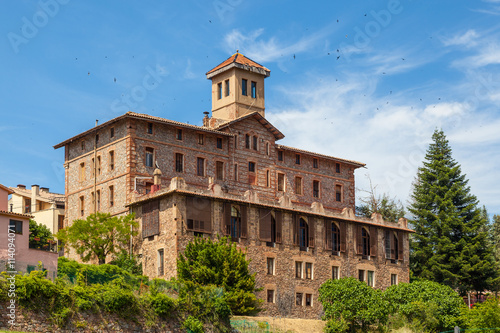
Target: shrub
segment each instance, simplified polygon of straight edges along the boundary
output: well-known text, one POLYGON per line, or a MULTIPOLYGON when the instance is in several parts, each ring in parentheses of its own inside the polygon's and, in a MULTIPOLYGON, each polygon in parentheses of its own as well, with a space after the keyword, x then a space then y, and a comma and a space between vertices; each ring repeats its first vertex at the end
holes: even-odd
POLYGON ((156 314, 164 318, 170 316, 175 307, 176 304, 174 299, 173 299, 167 295, 162 293, 158 293, 154 295, 150 293, 149 298, 150 303, 156 314))
POLYGON ((371 288, 365 283, 351 277, 336 280, 329 280, 322 285, 319 290, 319 300, 323 303, 324 314, 323 319, 327 321, 325 328, 325 332, 345 332, 351 330, 360 329, 365 332, 372 324, 385 324, 387 317, 387 305, 382 299, 382 291, 371 288))
POLYGON ((203 325, 203 323, 201 322, 196 318, 192 316, 188 316, 188 317, 183 323, 182 327, 187 329, 193 332, 194 333, 201 333, 205 332, 203 325))
POLYGON ((470 311, 466 308, 464 308, 462 317, 464 322, 467 327, 472 329, 487 328, 496 328, 500 327, 500 298, 489 298, 483 303, 476 303, 474 307, 470 311))

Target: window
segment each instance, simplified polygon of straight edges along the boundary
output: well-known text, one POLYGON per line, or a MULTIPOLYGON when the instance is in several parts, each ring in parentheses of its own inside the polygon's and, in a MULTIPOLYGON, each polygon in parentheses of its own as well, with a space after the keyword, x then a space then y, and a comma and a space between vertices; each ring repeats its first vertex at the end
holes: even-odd
POLYGON ((295 193, 298 195, 302 195, 302 178, 300 177, 295 177, 295 193))
POLYGON ((256 98, 257 92, 257 87, 256 89, 257 83, 253 81, 251 83, 251 96, 252 98, 256 98))
POLYGON ((97 211, 100 211, 100 205, 101 197, 100 193, 101 194, 100 190, 98 190, 96 192, 97 194, 96 201, 97 199, 96 203, 96 207, 97 211))
POLYGON ((222 149, 223 147, 223 139, 221 138, 217 138, 216 145, 216 146, 218 149, 222 149))
POLYGON ((225 80, 225 96, 229 96, 230 92, 229 79, 227 80, 225 80))
POLYGON ((295 156, 296 158, 295 163, 299 165, 300 165, 301 161, 301 157, 300 154, 296 154, 295 156))
POLYGON ((317 158, 313 158, 313 168, 316 168, 316 170, 319 166, 318 160, 317 158))
POLYGON ((242 95, 247 96, 247 79, 242 79, 242 95))
POLYGON ((253 136, 253 148, 254 150, 258 150, 258 138, 257 136, 253 136))
POLYGON ((303 297, 303 293, 296 293, 296 305, 298 306, 302 306, 303 297))
POLYGON ((275 258, 267 258, 267 274, 270 275, 275 275, 275 258))
POLYGON ((306 294, 305 297, 305 306, 312 306, 312 294, 306 294))
POLYGON ((308 279, 312 279, 313 275, 313 264, 311 263, 306 263, 305 266, 305 278, 308 279))
POLYGON ((255 162, 249 162, 248 171, 251 172, 255 172, 255 162))
POLYGON ((219 100, 222 98, 222 83, 218 83, 217 88, 218 92, 217 97, 219 100))
POLYGON ((298 245, 300 246, 301 250, 305 250, 308 246, 309 245, 308 240, 309 242, 308 235, 308 231, 309 231, 307 222, 302 218, 300 218, 299 222, 298 245))
POLYGON ((296 261, 295 264, 295 276, 296 278, 300 278, 301 280, 302 276, 302 262, 296 261))
POLYGON ((279 150, 278 151, 278 161, 283 161, 283 151, 279 150))
POLYGON ((336 163, 335 165, 336 173, 340 173, 341 172, 340 169, 340 163, 336 163))
POLYGON ((9 220, 9 230, 17 234, 22 234, 23 232, 22 228, 23 226, 23 222, 22 221, 14 220, 9 220))
POLYGON ((267 290, 267 302, 270 303, 274 303, 274 290, 267 290))
POLYGON ((177 153, 175 155, 175 171, 178 172, 183 172, 183 154, 177 153))
POLYGON ((385 233, 385 243, 386 259, 391 259, 391 263, 396 263, 399 258, 399 242, 398 237, 394 232, 387 230, 385 233))
POLYGON ((64 215, 58 215, 58 230, 62 230, 64 227, 64 215))
POLYGON ((238 241, 241 236, 241 215, 239 209, 233 205, 231 205, 231 209, 230 230, 230 235, 233 241, 238 241))
POLYGON ((332 233, 332 251, 336 252, 340 252, 340 231, 337 225, 333 222, 331 223, 332 233))
POLYGON ((370 254, 370 236, 368 232, 365 228, 362 228, 361 230, 362 244, 362 255, 365 256, 369 256, 370 254))
POLYGON ((186 199, 186 213, 187 229, 192 230, 195 234, 195 236, 199 235, 201 236, 205 233, 211 233, 212 231, 211 223, 212 209, 212 203, 210 200, 199 197, 188 196, 186 199))
POLYGON ((266 187, 270 187, 270 170, 266 170, 266 187))
POLYGON ((339 267, 337 266, 332 266, 332 279, 334 280, 339 279, 339 267))
POLYGON ((110 128, 110 138, 113 138, 114 136, 114 127, 110 128))
POLYGON ((365 279, 365 271, 363 270, 358 270, 358 279, 359 281, 363 281, 364 283, 365 279))
POLYGON ((216 161, 216 179, 219 180, 223 180, 224 178, 224 163, 220 161, 216 161))
POLYGON ((280 173, 278 173, 278 191, 285 191, 285 179, 284 174, 280 173))
POLYGON ((198 144, 203 145, 204 143, 204 135, 200 133, 199 135, 198 133, 198 144))
POLYGON ((80 167, 79 178, 80 181, 84 181, 85 179, 85 163, 80 163, 80 167))
POLYGON ((91 198, 92 210, 95 211, 96 205, 95 197, 95 193, 93 192, 91 192, 91 198))
POLYGON ((337 202, 341 202, 342 200, 342 185, 335 185, 335 192, 336 200, 337 202))
POLYGON ((95 176, 95 169, 96 165, 95 164, 95 160, 93 157, 91 160, 92 164, 91 173, 91 178, 94 178, 95 176))
POLYGON ((313 182, 313 197, 318 198, 319 198, 320 192, 320 185, 319 181, 315 180, 313 182))
POLYGON ((114 203, 114 186, 109 186, 109 207, 113 207, 114 203))
POLYGON ((146 151, 145 162, 146 167, 153 167, 154 163, 154 149, 149 147, 146 147, 146 151))
POLYGON ((270 146, 268 142, 266 142, 265 147, 265 152, 268 157, 270 154, 270 146))
POLYGON ((84 216, 84 196, 80 196, 80 215, 83 216, 84 216))
POLYGON ((84 151, 85 151, 85 142, 83 139, 81 142, 81 150, 84 151))
POLYGON ((96 134, 95 139, 95 145, 96 147, 99 141, 99 134, 96 134))
POLYGON ((245 148, 250 149, 250 137, 247 133, 245 136, 245 148))
POLYGON ((367 283, 370 287, 374 287, 374 271, 367 271, 367 283))
POLYGON ((391 285, 397 285, 398 283, 397 274, 391 274, 391 285))
POLYGON ((25 205, 24 206, 24 213, 31 213, 31 199, 29 198, 25 198, 24 201, 25 205))
POLYGON ((234 180, 237 181, 238 181, 238 166, 236 163, 234 166, 234 180))
POLYGON ((97 174, 100 175, 101 175, 101 156, 98 156, 97 159, 97 174))
POLYGON ((182 140, 183 138, 183 133, 182 129, 177 129, 176 135, 176 139, 178 140, 182 140))
POLYGON ((158 276, 163 276, 164 274, 164 249, 159 249, 158 252, 158 276))
POLYGON ((147 126, 147 133, 149 134, 153 134, 153 123, 148 123, 147 126))
POLYGON ((109 154, 109 170, 112 171, 114 170, 114 151, 110 151, 109 154))
POLYGON ((205 159, 203 158, 198 157, 197 160, 197 175, 200 176, 205 176, 205 159))

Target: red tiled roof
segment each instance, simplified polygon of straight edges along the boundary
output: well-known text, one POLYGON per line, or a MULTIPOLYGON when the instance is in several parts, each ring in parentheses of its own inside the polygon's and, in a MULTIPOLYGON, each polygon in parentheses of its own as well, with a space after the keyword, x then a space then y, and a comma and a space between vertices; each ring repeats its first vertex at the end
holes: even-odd
POLYGON ((252 60, 238 52, 237 52, 223 62, 206 73, 207 75, 217 70, 225 67, 233 63, 236 63, 247 66, 259 68, 265 70, 266 72, 270 72, 270 70, 256 62, 252 60))
POLYGON ((19 213, 11 212, 0 210, 0 215, 4 215, 17 217, 21 217, 29 219, 34 217, 32 215, 19 213))
POLYGON ((320 157, 343 162, 354 165, 357 167, 364 167, 366 164, 352 160, 345 159, 326 155, 318 153, 308 151, 297 148, 281 145, 277 145, 276 149, 280 149, 292 151, 320 157))
MULTIPOLYGON (((53 202, 51 201, 60 202, 65 202, 65 196, 66 195, 52 192, 47 192, 40 190, 37 199, 41 201, 48 202, 53 202)), ((32 191, 27 189, 23 189, 16 187, 10 187, 10 190, 14 193, 18 195, 30 198, 32 195, 32 191)))

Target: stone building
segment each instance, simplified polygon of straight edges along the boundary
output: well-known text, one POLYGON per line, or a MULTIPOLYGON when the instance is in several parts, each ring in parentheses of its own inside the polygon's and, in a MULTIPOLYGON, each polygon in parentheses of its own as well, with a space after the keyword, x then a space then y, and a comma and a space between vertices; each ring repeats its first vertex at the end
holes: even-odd
POLYGON ((257 274, 257 284, 264 289, 257 295, 264 300, 265 314, 278 315, 278 303, 293 299, 292 316, 311 318, 319 317, 321 305, 317 300, 319 286, 329 278, 354 276, 377 288, 384 288, 396 283, 409 281, 409 230, 404 219, 396 223, 384 221, 376 214, 371 220, 354 216, 355 201, 354 170, 365 165, 359 162, 298 149, 276 143, 285 136, 265 118, 264 80, 271 74, 268 69, 237 52, 205 75, 212 81, 212 117, 206 111, 202 127, 137 113, 129 112, 58 144, 55 148, 65 147, 67 223, 96 211, 120 214, 135 212, 141 228, 140 234, 134 241, 135 250, 142 256, 144 273, 151 277, 169 278, 176 275, 176 258, 194 236, 211 237, 226 235, 244 249, 251 260, 250 269, 257 274))

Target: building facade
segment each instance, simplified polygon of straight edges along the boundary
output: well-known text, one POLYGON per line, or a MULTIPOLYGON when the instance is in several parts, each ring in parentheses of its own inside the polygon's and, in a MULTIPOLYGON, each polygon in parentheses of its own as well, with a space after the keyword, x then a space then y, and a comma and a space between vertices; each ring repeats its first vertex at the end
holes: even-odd
POLYGON ((376 214, 371 220, 354 216, 355 202, 354 170, 365 165, 359 162, 298 149, 276 143, 285 136, 265 118, 264 80, 271 74, 268 69, 237 52, 206 74, 212 82, 212 117, 205 113, 202 126, 195 126, 148 115, 129 112, 58 144, 55 148, 65 148, 67 225, 96 211, 120 214, 135 212, 141 228, 140 234, 134 241, 135 250, 142 256, 144 273, 152 277, 158 276, 168 278, 176 275, 176 258, 194 236, 212 237, 226 235, 247 253, 252 271, 257 273, 257 285, 264 289, 257 295, 264 300, 265 314, 278 315, 278 303, 293 299, 292 314, 298 317, 315 318, 321 313, 321 306, 317 300, 319 286, 330 277, 354 276, 379 289, 409 279, 408 230, 405 219, 395 223, 384 221, 376 214))
POLYGON ((65 202, 65 195, 57 193, 50 192, 48 187, 41 187, 38 185, 32 185, 31 189, 27 189, 25 185, 18 184, 17 187, 9 187, 13 192, 8 202, 9 211, 24 214, 30 214, 37 223, 47 226, 54 235, 56 232, 64 226, 65 202))

